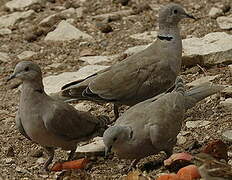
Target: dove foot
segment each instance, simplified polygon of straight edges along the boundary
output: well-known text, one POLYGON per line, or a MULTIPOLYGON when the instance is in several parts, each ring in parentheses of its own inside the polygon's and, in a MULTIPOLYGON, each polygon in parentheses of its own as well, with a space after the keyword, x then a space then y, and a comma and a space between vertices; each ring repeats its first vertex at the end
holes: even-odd
POLYGON ((48 158, 46 162, 45 161, 43 168, 47 171, 49 171, 48 167, 51 163, 54 157, 54 148, 49 147, 45 147, 46 152, 48 156, 48 158))

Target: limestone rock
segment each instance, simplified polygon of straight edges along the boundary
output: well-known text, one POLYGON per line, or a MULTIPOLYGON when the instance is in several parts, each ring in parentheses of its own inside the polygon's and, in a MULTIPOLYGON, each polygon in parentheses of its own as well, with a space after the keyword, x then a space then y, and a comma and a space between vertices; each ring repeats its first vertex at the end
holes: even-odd
POLYGON ((225 130, 227 131, 223 132, 222 137, 227 141, 232 142, 232 130, 225 130))
POLYGON ((228 16, 223 16, 219 17, 216 19, 218 24, 221 29, 226 30, 232 29, 232 15, 228 16))
POLYGON ((232 111, 232 98, 228 98, 226 99, 224 100, 226 101, 221 101, 220 104, 222 106, 227 110, 232 111))
POLYGON ((131 35, 130 37, 134 39, 142 40, 150 42, 154 41, 157 35, 157 31, 149 31, 151 32, 147 32, 131 35))
POLYGON ((72 25, 63 20, 63 21, 60 22, 55 30, 51 32, 49 32, 45 38, 46 42, 47 40, 54 41, 60 41, 77 40, 81 39, 86 40, 92 40, 93 38, 89 35, 81 31, 72 25))
POLYGON ((0 62, 7 62, 11 59, 10 58, 7 53, 0 52, 0 62))
POLYGON ((30 58, 37 53, 34 52, 32 51, 25 51, 23 52, 17 56, 20 60, 25 60, 30 58))
POLYGON ((33 15, 34 13, 34 11, 32 10, 27 10, 29 11, 21 12, 16 12, 6 15, 0 17, 0 28, 2 28, 12 26, 19 21, 27 18, 33 15))
POLYGON ((0 35, 7 35, 12 33, 13 32, 9 29, 7 28, 4 28, 0 29, 0 35))
POLYGON ((80 57, 79 60, 82 61, 83 61, 91 65, 98 64, 106 62, 110 62, 118 56, 113 55, 115 56, 90 56, 80 57))
POLYGON ((194 38, 184 39, 183 42, 183 54, 182 61, 183 65, 188 66, 192 66, 198 64, 204 65, 206 66, 210 66, 218 64, 228 64, 232 63, 232 35, 230 35, 224 32, 213 32, 215 33, 210 33, 205 36, 201 38, 194 38))
POLYGON ((48 94, 58 92, 62 86, 66 84, 76 80, 80 80, 85 78, 95 73, 108 67, 110 66, 92 65, 88 65, 80 69, 76 72, 65 72, 58 75, 50 76, 44 78, 43 81, 45 89, 45 90, 48 94))
POLYGON ((192 87, 197 86, 203 83, 209 82, 213 80, 219 76, 217 75, 213 76, 207 76, 201 77, 187 84, 187 86, 192 87))
POLYGON ((208 121, 203 121, 199 120, 197 121, 187 121, 186 123, 186 127, 189 128, 206 127, 204 126, 208 127, 206 126, 208 125, 212 122, 208 121))
POLYGON ((5 5, 5 7, 11 11, 18 10, 23 10, 28 7, 38 3, 41 3, 41 0, 14 0, 7 2, 5 5))
POLYGON ((209 17, 214 18, 216 18, 222 15, 223 13, 222 9, 214 7, 212 7, 209 12, 209 17))

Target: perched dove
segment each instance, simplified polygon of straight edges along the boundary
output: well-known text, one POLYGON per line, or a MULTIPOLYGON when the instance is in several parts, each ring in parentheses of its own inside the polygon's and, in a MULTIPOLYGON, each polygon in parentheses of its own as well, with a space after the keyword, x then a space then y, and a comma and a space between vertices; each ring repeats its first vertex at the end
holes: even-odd
POLYGON ((69 159, 73 158, 75 151, 78 142, 89 139, 97 135, 102 134, 106 128, 106 117, 96 117, 87 112, 78 111, 73 107, 65 102, 54 100, 45 93, 42 81, 42 73, 40 67, 36 64, 30 61, 22 61, 16 65, 13 73, 8 80, 15 78, 18 78, 22 80, 22 86, 19 107, 16 117, 16 125, 22 135, 45 148, 49 156, 49 158, 44 165, 44 167, 47 171, 48 165, 52 162, 54 155, 54 148, 59 147, 65 150, 71 150, 69 157, 69 159))
POLYGON ((173 147, 176 143, 176 138, 181 129, 185 111, 189 108, 193 107, 195 103, 223 89, 223 87, 218 85, 214 85, 210 83, 206 83, 191 89, 185 93, 183 82, 180 78, 177 78, 175 89, 170 93, 160 96, 159 98, 155 97, 135 105, 128 110, 117 119, 114 126, 110 127, 104 132, 103 139, 105 146, 106 154, 112 149, 117 154, 119 158, 134 159, 138 160, 147 156, 158 153, 161 151, 165 151, 169 156, 172 152, 173 147))
MULTIPOLYGON (((61 92, 52 95, 56 98, 70 100, 74 100, 87 99, 87 100, 112 102, 119 105, 127 105, 131 106, 164 92, 172 86, 174 85, 176 78, 180 71, 181 66, 182 46, 182 42, 178 25, 181 19, 186 18, 194 18, 194 17, 186 13, 182 7, 176 4, 172 3, 167 5, 160 10, 158 22, 159 22, 159 30, 157 40, 144 50, 131 56, 120 62, 108 68, 90 76, 85 79, 67 84, 63 87, 61 92)), ((117 108, 114 115, 118 116, 117 108)))

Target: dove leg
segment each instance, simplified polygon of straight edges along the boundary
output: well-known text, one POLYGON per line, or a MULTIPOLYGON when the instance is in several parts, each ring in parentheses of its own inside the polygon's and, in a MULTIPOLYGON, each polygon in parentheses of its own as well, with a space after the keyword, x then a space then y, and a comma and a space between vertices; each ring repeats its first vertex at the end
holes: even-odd
POLYGON ((75 150, 77 149, 75 149, 71 150, 71 152, 69 154, 68 161, 73 160, 75 157, 75 150))
POLYGON ((119 115, 119 105, 115 104, 114 104, 113 108, 114 112, 115 120, 118 119, 119 115))
POLYGON ((50 147, 45 147, 46 152, 48 156, 48 158, 44 165, 44 168, 47 172, 49 170, 48 167, 51 163, 54 157, 54 148, 50 147))

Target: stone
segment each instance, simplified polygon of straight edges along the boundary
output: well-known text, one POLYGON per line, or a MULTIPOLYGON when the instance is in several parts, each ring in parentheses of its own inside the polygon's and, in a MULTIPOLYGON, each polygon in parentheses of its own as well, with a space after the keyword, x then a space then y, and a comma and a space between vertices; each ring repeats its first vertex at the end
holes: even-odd
POLYGON ((58 25, 56 29, 53 31, 48 33, 44 40, 46 41, 50 40, 51 41, 60 41, 77 40, 81 40, 79 39, 86 40, 92 40, 93 38, 89 35, 88 34, 81 31, 72 25, 68 23, 64 20, 62 20, 58 25))
POLYGON ((92 140, 94 141, 90 143, 82 146, 78 146, 76 150, 76 153, 95 153, 104 152, 105 150, 105 146, 103 141, 103 137, 96 137, 92 140))
POLYGON ((132 14, 134 12, 131 10, 120 10, 122 11, 118 11, 110 13, 102 14, 91 17, 94 19, 92 20, 103 20, 107 21, 106 20, 108 21, 116 19, 120 19, 122 17, 128 16, 132 14))
POLYGON ((231 73, 232 75, 232 65, 230 65, 228 66, 231 73))
POLYGON ((98 64, 106 62, 110 62, 118 56, 113 55, 115 56, 90 56, 80 57, 79 60, 82 61, 83 61, 91 65, 98 64))
POLYGON ((197 37, 185 39, 183 41, 183 47, 182 64, 186 66, 193 66, 197 64, 200 64, 206 66, 212 66, 218 64, 231 64, 232 62, 232 35, 230 35, 224 32, 213 32, 215 33, 210 33, 201 38, 195 38, 197 37))
POLYGON ((219 8, 213 7, 210 9, 208 16, 209 14, 209 17, 214 18, 216 18, 222 15, 223 14, 223 10, 219 8))
POLYGON ((68 18, 69 17, 70 17, 76 13, 76 10, 74 8, 70 8, 65 10, 64 10, 59 13, 59 14, 64 16, 68 18))
POLYGON ((83 13, 84 11, 83 7, 80 7, 76 9, 76 17, 78 18, 83 17, 83 13))
POLYGON ((7 2, 5 5, 5 7, 11 11, 19 10, 23 10, 28 7, 38 3, 41 3, 41 0, 14 0, 7 2))
POLYGON ((43 156, 43 150, 41 149, 35 149, 37 150, 32 150, 30 154, 31 157, 35 157, 38 158, 43 156))
POLYGON ((36 12, 33 10, 27 10, 29 11, 21 12, 16 12, 6 15, 0 17, 0 28, 8 27, 12 26, 21 20, 25 19, 33 15, 36 12))
POLYGON ((178 145, 182 145, 186 143, 187 139, 183 136, 180 134, 178 134, 177 137, 177 143, 178 145))
POLYGON ((10 58, 7 53, 0 52, 0 62, 9 62, 10 58))
POLYGON ((214 76, 204 76, 197 79, 191 82, 186 84, 187 86, 192 87, 197 86, 203 83, 209 82, 213 80, 219 76, 220 75, 216 75, 214 76))
POLYGON ((127 54, 127 56, 130 56, 143 50, 147 48, 150 44, 148 45, 141 45, 128 48, 125 52, 124 50, 124 54, 127 54))
POLYGON ((0 29, 0 35, 7 35, 12 33, 13 32, 9 29, 7 28, 4 28, 0 29))
POLYGON ((226 131, 222 133, 223 140, 224 138, 225 140, 230 142, 231 144, 232 140, 232 130, 226 130, 226 131))
POLYGON ((9 157, 10 158, 5 158, 4 160, 6 164, 11 164, 15 162, 15 160, 14 159, 9 157))
POLYGON ((91 105, 85 102, 81 102, 77 104, 76 103, 75 107, 77 110, 82 111, 88 112, 89 111, 92 109, 91 105))
POLYGON ((207 125, 208 125, 212 122, 208 121, 204 121, 198 120, 196 121, 187 121, 186 123, 186 127, 189 128, 196 128, 199 127, 197 128, 202 127, 207 127, 207 125))
POLYGON ((25 51, 23 52, 17 56, 20 60, 25 60, 30 58, 37 53, 34 52, 32 51, 25 51))
POLYGON ((225 99, 225 100, 220 102, 220 105, 224 107, 226 110, 231 111, 232 111, 232 98, 229 98, 225 99))
POLYGON ((226 30, 232 29, 232 15, 228 16, 222 16, 217 18, 216 20, 218 24, 221 29, 226 30))
POLYGON ((108 67, 110 66, 94 65, 87 65, 80 69, 76 72, 65 72, 58 75, 49 76, 44 78, 43 81, 45 89, 45 90, 48 94, 58 92, 62 86, 73 81, 75 81, 83 79, 95 73, 108 67))
POLYGON ((226 88, 221 91, 222 96, 226 98, 231 97, 232 97, 232 86, 227 86, 226 88))
POLYGON ((44 164, 46 160, 45 158, 41 157, 36 160, 36 164, 44 164))
POLYGON ((151 32, 137 33, 139 34, 130 35, 130 38, 141 40, 142 40, 146 41, 151 42, 155 40, 157 35, 157 31, 149 31, 151 32))

